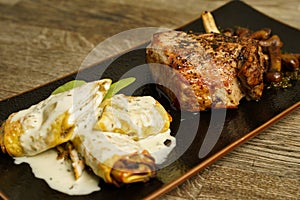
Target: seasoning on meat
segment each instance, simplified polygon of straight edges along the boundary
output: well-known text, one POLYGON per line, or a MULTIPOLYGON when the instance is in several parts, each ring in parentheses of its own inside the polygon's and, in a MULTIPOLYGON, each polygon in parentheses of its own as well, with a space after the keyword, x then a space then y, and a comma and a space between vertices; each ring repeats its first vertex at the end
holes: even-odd
POLYGON ((179 31, 168 31, 166 32, 156 33, 146 51, 146 59, 149 64, 151 73, 156 83, 163 86, 168 89, 167 93, 175 103, 180 104, 180 108, 184 110, 193 111, 205 110, 212 108, 237 108, 239 102, 244 96, 248 99, 252 99, 257 100, 261 97, 264 86, 263 79, 263 74, 265 70, 264 64, 266 61, 261 48, 257 41, 250 38, 228 37, 217 33, 201 34, 190 34, 179 31))

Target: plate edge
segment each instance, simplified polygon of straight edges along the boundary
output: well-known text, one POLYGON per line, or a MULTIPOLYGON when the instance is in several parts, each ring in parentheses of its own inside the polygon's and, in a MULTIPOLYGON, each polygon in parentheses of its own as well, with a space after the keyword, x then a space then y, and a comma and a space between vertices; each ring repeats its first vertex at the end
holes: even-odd
POLYGON ((266 122, 260 126, 246 134, 246 135, 230 144, 213 155, 209 157, 194 167, 186 173, 174 181, 171 182, 157 190, 151 194, 145 197, 144 200, 149 200, 156 199, 162 195, 170 191, 181 184, 188 179, 194 176, 199 172, 205 168, 211 165, 216 161, 222 157, 229 153, 237 147, 243 144, 259 134, 267 128, 289 114, 293 111, 300 107, 300 101, 299 101, 283 111, 266 122))

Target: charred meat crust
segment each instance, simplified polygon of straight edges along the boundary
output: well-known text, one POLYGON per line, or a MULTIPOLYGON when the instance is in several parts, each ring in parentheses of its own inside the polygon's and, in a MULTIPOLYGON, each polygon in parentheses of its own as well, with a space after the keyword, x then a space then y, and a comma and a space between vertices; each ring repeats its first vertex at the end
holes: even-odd
POLYGON ((167 93, 171 94, 171 98, 176 99, 182 110, 194 111, 205 110, 211 108, 236 108, 241 98, 245 96, 249 99, 258 99, 261 95, 263 87, 264 57, 261 48, 256 40, 250 38, 228 37, 217 33, 203 34, 188 34, 184 32, 176 31, 169 31, 155 34, 152 41, 146 51, 146 60, 149 64, 154 81, 168 89, 167 93))

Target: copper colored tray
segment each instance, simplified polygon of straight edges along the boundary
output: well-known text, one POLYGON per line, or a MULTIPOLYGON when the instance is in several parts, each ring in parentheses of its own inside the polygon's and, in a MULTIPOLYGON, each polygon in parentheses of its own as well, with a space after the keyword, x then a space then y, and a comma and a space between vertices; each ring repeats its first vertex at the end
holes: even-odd
MULTIPOLYGON (((197 113, 181 112, 172 106, 164 93, 157 88, 155 84, 148 84, 135 90, 134 94, 141 95, 152 95, 164 105, 173 117, 171 129, 177 140, 177 147, 168 159, 169 165, 158 170, 157 177, 146 183, 132 184, 119 188, 100 182, 101 191, 84 196, 69 196, 53 190, 42 180, 35 178, 27 164, 15 165, 11 157, 0 153, 0 197, 11 199, 115 199, 154 199, 177 186, 224 155, 253 137, 269 126, 300 106, 300 83, 296 82, 290 89, 275 89, 265 90, 262 98, 259 102, 242 100, 238 109, 230 110, 215 110, 197 113), (210 144, 207 139, 216 140, 216 144, 210 144), (181 156, 178 152, 184 152, 181 156)), ((257 11, 240 1, 232 1, 212 12, 219 26, 225 28, 229 27, 242 26, 255 30, 267 27, 271 28, 275 33, 279 35, 284 43, 284 52, 299 52, 300 37, 300 31, 272 19, 257 11)), ((145 64, 145 44, 136 50, 125 52, 114 60, 107 69, 103 71, 104 61, 88 68, 81 73, 82 78, 90 81, 99 79, 98 74, 111 78, 115 81, 135 66, 145 64), (125 66, 121 69, 114 70, 118 66, 125 66)), ((0 121, 5 120, 10 113, 26 108, 46 98, 59 85, 76 78, 77 74, 72 74, 33 90, 0 102, 0 121)), ((178 29, 181 30, 199 32, 204 32, 201 19, 197 19, 178 29)), ((148 70, 136 75, 137 82, 151 79, 148 70)), ((122 92, 129 92, 134 88, 134 84, 122 92)))

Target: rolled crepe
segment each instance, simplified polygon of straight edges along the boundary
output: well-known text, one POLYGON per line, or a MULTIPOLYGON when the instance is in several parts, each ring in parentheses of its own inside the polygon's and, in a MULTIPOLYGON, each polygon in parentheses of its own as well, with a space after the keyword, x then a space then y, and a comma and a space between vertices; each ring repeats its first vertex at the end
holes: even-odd
POLYGON ((149 96, 137 97, 131 96, 127 96, 120 94, 114 96, 111 98, 104 101, 101 106, 103 107, 103 112, 100 119, 97 122, 94 128, 97 130, 108 132, 113 132, 125 134, 133 137, 134 140, 139 140, 147 137, 153 135, 164 132, 168 130, 172 119, 161 104, 153 98, 149 96))
POLYGON ((175 138, 171 136, 169 131, 137 141, 133 140, 130 136, 124 134, 98 131, 92 131, 84 134, 77 134, 73 141, 73 143, 78 152, 83 156, 87 165, 90 166, 94 173, 103 179, 105 182, 114 184, 118 186, 124 183, 145 182, 149 180, 152 177, 156 175, 156 166, 163 163, 176 144, 175 138), (167 140, 169 144, 165 144, 167 140))
POLYGON ((102 101, 111 84, 111 80, 106 79, 98 81, 92 82, 76 88, 70 91, 53 95, 41 102, 29 108, 10 115, 2 127, 0 134, 0 143, 2 150, 7 152, 10 156, 32 156, 47 150, 68 141, 72 142, 76 151, 83 157, 86 165, 90 166, 94 173, 103 179, 105 182, 114 184, 118 186, 125 183, 142 182, 147 181, 156 174, 156 165, 164 162, 176 143, 175 138, 171 136, 169 127, 171 118, 162 106, 156 100, 149 96, 143 97, 131 97, 123 95, 116 95, 109 99, 102 101))
POLYGON ((90 166, 94 173, 108 183, 111 183, 118 186, 124 183, 143 182, 147 181, 156 174, 155 171, 156 167, 154 159, 148 152, 140 148, 127 136, 113 133, 94 131, 88 134, 80 135, 79 134, 74 138, 73 143, 78 152, 84 157, 86 165, 90 166))
POLYGON ((104 96, 109 88, 111 83, 111 79, 104 79, 102 80, 88 83, 81 86, 65 92, 50 96, 46 99, 35 105, 34 105, 27 109, 11 114, 2 126, 0 134, 0 143, 2 150, 12 156, 32 156, 54 147, 68 141, 72 138, 75 126, 78 120, 89 108, 95 104, 99 105, 102 101, 104 96))
POLYGON ((103 179, 105 182, 114 184, 118 186, 124 183, 143 182, 147 181, 156 174, 156 164, 163 163, 176 144, 175 138, 171 136, 169 127, 170 121, 168 122, 161 120, 157 129, 154 122, 148 123, 150 119, 159 118, 163 118, 160 116, 165 116, 165 120, 170 120, 167 113, 164 109, 157 112, 144 112, 142 111, 156 109, 156 107, 161 108, 155 100, 151 97, 129 97, 122 95, 115 95, 109 102, 114 101, 114 98, 125 100, 126 103, 129 99, 133 102, 144 102, 139 104, 135 104, 135 108, 126 110, 125 106, 120 103, 110 104, 105 103, 101 105, 102 114, 97 118, 92 114, 94 111, 87 112, 75 129, 75 136, 72 141, 76 149, 85 159, 85 163, 90 166, 94 173, 103 179), (132 116, 132 111, 136 118, 145 118, 147 123, 135 124, 131 122, 120 127, 127 131, 118 132, 113 128, 114 132, 99 130, 98 122, 105 116, 105 120, 112 119, 108 124, 123 122, 121 121, 113 121, 120 119, 111 115, 123 115, 119 112, 127 112, 128 116, 132 116), (143 130, 147 131, 143 136, 143 131, 138 133, 131 130, 143 130), (107 112, 107 105, 115 112, 107 112), (138 137, 138 140, 135 140, 131 133, 138 137), (147 108, 143 103, 148 102, 147 108))

